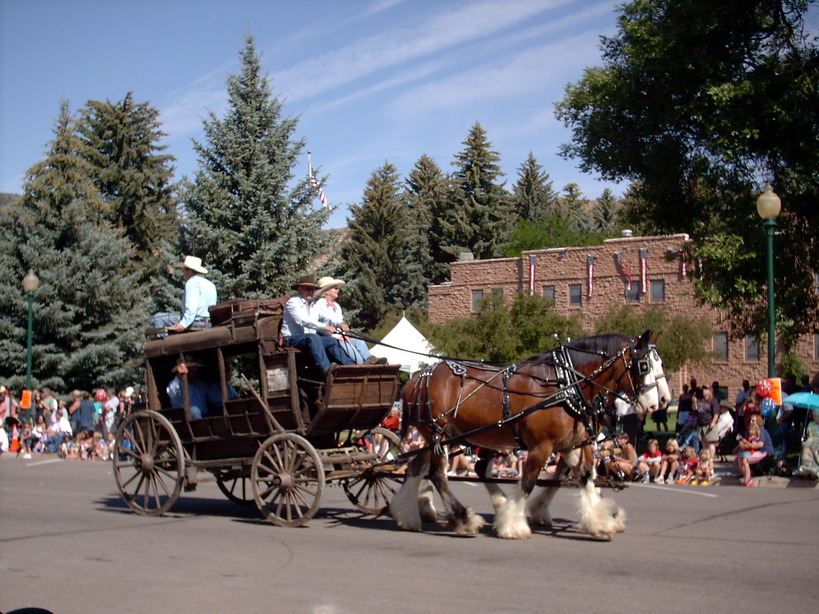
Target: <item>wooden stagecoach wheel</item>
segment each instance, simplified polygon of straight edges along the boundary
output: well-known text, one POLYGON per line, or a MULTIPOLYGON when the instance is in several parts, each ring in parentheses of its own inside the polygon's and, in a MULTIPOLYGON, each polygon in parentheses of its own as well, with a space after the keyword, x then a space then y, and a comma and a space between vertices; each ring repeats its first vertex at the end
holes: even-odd
POLYGON ((261 444, 254 457, 251 469, 251 480, 254 498, 257 506, 264 516, 276 525, 293 527, 305 524, 318 510, 324 487, 325 477, 324 469, 317 451, 309 442, 299 435, 288 433, 281 433, 272 436, 261 444))
POLYGON ((156 516, 163 514, 176 502, 185 480, 185 454, 179 436, 168 419, 153 410, 141 410, 128 416, 117 431, 113 456, 113 465, 116 482, 123 499, 131 509, 141 515, 156 516))
POLYGON ((229 473, 221 475, 217 474, 216 479, 217 485, 223 494, 231 501, 240 505, 246 506, 255 504, 255 500, 252 487, 249 473, 229 473))
MULTIPOLYGON (((404 477, 375 467, 364 471, 356 477, 346 480, 341 484, 349 500, 361 510, 368 514, 379 515, 385 511, 393 495, 401 487, 404 477)), ((393 459, 405 451, 400 439, 393 431, 380 427, 373 428, 371 433, 382 437, 386 444, 378 450, 379 455, 375 462, 385 461, 389 459, 391 453, 393 459)))

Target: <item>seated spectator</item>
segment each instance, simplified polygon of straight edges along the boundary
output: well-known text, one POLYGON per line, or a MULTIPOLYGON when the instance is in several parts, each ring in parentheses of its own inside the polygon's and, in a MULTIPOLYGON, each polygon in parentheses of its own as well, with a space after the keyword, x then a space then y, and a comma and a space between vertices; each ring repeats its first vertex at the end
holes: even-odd
POLYGON ((450 460, 448 472, 448 476, 462 476, 467 475, 470 471, 474 471, 475 464, 474 460, 467 450, 457 445, 450 453, 450 460))
POLYGON ((796 474, 805 477, 819 478, 819 410, 813 410, 812 415, 813 421, 807 425, 807 438, 802 444, 802 448, 800 458, 800 464, 796 474))
MULTIPOLYGON (((20 445, 18 452, 18 457, 22 455, 22 459, 30 459, 33 445, 32 440, 35 444, 39 438, 33 436, 33 425, 30 419, 23 420, 23 422, 19 437, 20 445)), ((42 420, 42 413, 38 415, 42 420)))
POLYGON ((700 485, 705 486, 709 485, 709 481, 713 471, 713 466, 710 452, 707 448, 703 448, 700 453, 699 457, 699 461, 695 471, 695 475, 691 485, 700 485))
POLYGON ((746 437, 740 437, 738 441, 738 449, 735 463, 738 470, 741 484, 750 487, 754 486, 752 479, 752 466, 757 464, 769 455, 773 454, 773 445, 769 434, 761 425, 761 416, 754 415, 751 420, 746 437))
POLYGON ((606 463, 606 469, 607 475, 618 478, 621 480, 631 480, 634 475, 634 467, 637 457, 635 448, 631 443, 627 433, 623 432, 618 435, 617 440, 619 448, 614 448, 614 453, 606 463))
POLYGON ((649 481, 658 477, 663 455, 659 448, 659 442, 655 439, 649 439, 647 450, 637 458, 636 465, 635 480, 639 480, 643 483, 648 483, 649 481))
POLYGON ((663 454, 658 475, 655 479, 655 483, 663 484, 667 482, 671 484, 674 480, 679 467, 680 451, 680 447, 676 439, 672 438, 666 442, 665 453, 663 454))
POLYGON ((606 464, 613 455, 614 447, 614 442, 610 440, 604 440, 594 452, 594 457, 596 461, 596 471, 598 475, 608 475, 606 464))
POLYGON ((698 464, 698 460, 697 453, 693 446, 686 446, 683 451, 683 457, 681 461, 680 474, 675 483, 678 484, 688 484, 695 476, 696 468, 698 464))
POLYGON ((46 447, 46 451, 50 453, 55 453, 59 451, 64 441, 72 436, 73 432, 70 424, 63 410, 58 408, 56 415, 56 420, 48 431, 48 437, 46 447))

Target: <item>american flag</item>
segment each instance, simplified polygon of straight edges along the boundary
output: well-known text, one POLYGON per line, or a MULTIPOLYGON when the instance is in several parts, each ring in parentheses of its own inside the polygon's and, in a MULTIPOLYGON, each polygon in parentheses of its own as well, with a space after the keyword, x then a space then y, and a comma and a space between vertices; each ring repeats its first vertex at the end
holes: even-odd
POLYGON ((318 182, 313 172, 311 158, 311 151, 308 151, 308 171, 309 181, 312 186, 318 190, 319 195, 322 205, 325 209, 330 210, 330 206, 327 198, 322 187, 318 182))
POLYGON ((529 289, 530 295, 534 295, 535 291, 536 264, 536 256, 533 254, 529 254, 529 289))
POLYGON ((588 288, 587 293, 587 297, 590 298, 593 296, 594 284, 594 274, 595 256, 590 254, 587 257, 587 282, 588 288))
POLYGON ((625 274, 627 279, 627 290, 630 291, 632 283, 630 272, 620 252, 615 252, 615 257, 619 265, 625 274))
POLYGON ((640 264, 640 292, 645 295, 648 291, 648 282, 647 259, 647 248, 640 248, 639 252, 640 264))

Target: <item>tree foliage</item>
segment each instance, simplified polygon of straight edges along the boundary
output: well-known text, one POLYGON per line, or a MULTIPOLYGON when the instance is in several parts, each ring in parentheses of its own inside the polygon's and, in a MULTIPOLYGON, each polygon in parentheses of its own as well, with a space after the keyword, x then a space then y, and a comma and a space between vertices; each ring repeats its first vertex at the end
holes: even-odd
POLYGON ((405 307, 402 282, 406 279, 404 260, 408 243, 406 209, 403 202, 401 184, 396 168, 391 163, 386 163, 373 173, 366 186, 362 204, 349 206, 353 217, 348 220, 350 231, 349 241, 343 246, 339 270, 342 276, 348 283, 345 287, 345 302, 355 310, 356 323, 367 330, 375 327, 387 311, 394 305, 405 307))
POLYGON ((712 353, 706 350, 708 340, 714 335, 707 319, 687 316, 681 314, 671 315, 665 310, 655 307, 640 312, 627 304, 617 308, 612 308, 597 321, 594 334, 616 333, 631 336, 638 336, 648 329, 658 335, 657 348, 664 361, 667 372, 677 372, 684 364, 700 364, 713 358, 712 353))
POLYGON ((539 296, 517 295, 511 305, 506 304, 500 292, 496 291, 483 300, 482 309, 476 314, 463 318, 456 318, 444 324, 435 325, 428 336, 429 340, 442 354, 459 358, 500 362, 511 362, 522 360, 556 346, 567 339, 583 335, 582 326, 577 318, 567 319, 556 313, 552 301, 539 296))
POLYGON ((443 249, 449 254, 451 263, 462 251, 471 251, 476 258, 481 259, 501 256, 511 226, 514 222, 514 213, 508 193, 499 181, 503 174, 499 167, 500 155, 493 150, 484 130, 479 123, 474 123, 464 143, 465 149, 457 154, 452 164, 456 169, 453 176, 453 188, 450 207, 442 213, 440 221, 445 239, 443 249))
POLYGON ((531 150, 527 158, 518 170, 518 180, 513 187, 513 193, 511 199, 515 212, 521 221, 532 222, 538 222, 553 214, 558 196, 554 190, 548 174, 537 161, 531 150))
POLYGON ((694 259, 710 254, 702 300, 720 299, 716 304, 734 313, 734 335, 764 335, 764 321, 758 317, 756 305, 764 285, 764 245, 754 206, 755 196, 765 182, 771 182, 782 199, 786 219, 782 221, 777 249, 788 250, 777 259, 778 272, 789 282, 777 286, 778 325, 788 344, 819 322, 819 300, 813 290, 812 271, 818 270, 819 201, 819 49, 803 28, 803 17, 812 0, 727 0, 716 4, 703 0, 635 0, 621 7, 616 37, 602 37, 604 66, 587 69, 582 80, 567 87, 564 99, 557 105, 557 115, 572 131, 572 140, 561 148, 563 156, 579 159, 582 170, 599 172, 605 179, 634 181, 627 211, 629 222, 645 232, 689 232, 698 240, 691 254, 694 259), (722 235, 737 235, 750 256, 741 268, 730 262, 731 250, 721 251, 722 235))
POLYGON ((203 122, 205 141, 193 143, 199 159, 199 167, 185 195, 185 203, 189 218, 185 220, 184 241, 187 252, 200 256, 209 267, 221 296, 254 298, 285 294, 298 274, 311 272, 316 257, 323 249, 321 225, 327 218, 327 211, 313 209, 310 204, 315 193, 306 177, 292 185, 293 171, 304 148, 304 142, 293 138, 297 123, 295 119, 282 117, 283 105, 277 97, 273 97, 268 78, 263 73, 253 38, 247 35, 244 49, 240 52, 241 72, 227 78, 228 107, 225 117, 220 120, 212 111, 203 122))
POLYGON ((167 257, 170 246, 174 246, 178 239, 176 188, 172 181, 174 157, 160 153, 166 147, 159 142, 165 135, 160 129, 157 110, 144 103, 134 103, 132 91, 124 99, 115 103, 90 100, 82 110, 78 130, 84 142, 83 154, 90 164, 89 174, 105 203, 104 216, 112 226, 122 231, 133 247, 131 270, 139 272, 139 281, 144 287, 153 289, 159 267, 168 264, 167 257))
POLYGON ((93 181, 94 169, 88 161, 67 102, 63 102, 54 130, 55 136, 45 157, 28 171, 22 197, 3 208, 2 216, 5 239, 0 246, 0 281, 4 288, 16 290, 0 294, 0 377, 12 386, 22 386, 25 373, 27 302, 19 282, 27 270, 32 269, 40 279, 39 289, 33 294, 32 374, 34 386, 48 386, 61 390, 68 388, 90 389, 96 386, 117 386, 135 382, 141 355, 142 330, 148 319, 147 300, 138 283, 139 273, 130 266, 131 243, 106 219, 106 204, 93 181))

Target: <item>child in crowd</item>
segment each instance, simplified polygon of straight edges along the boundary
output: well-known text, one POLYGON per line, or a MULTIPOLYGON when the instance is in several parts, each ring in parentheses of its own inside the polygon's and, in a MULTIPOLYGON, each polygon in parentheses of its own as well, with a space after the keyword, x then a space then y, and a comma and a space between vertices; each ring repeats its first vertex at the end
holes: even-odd
POLYGON ((659 448, 659 442, 655 439, 649 439, 647 450, 637 458, 635 481, 639 479, 643 483, 648 483, 651 478, 658 478, 660 467, 663 455, 659 448))
POLYGON ((712 473, 712 460, 710 452, 707 448, 703 448, 700 453, 699 461, 695 471, 695 477, 691 484, 695 485, 708 486, 710 477, 712 473))
POLYGON ((683 458, 681 463, 680 474, 679 478, 676 480, 676 484, 687 484, 695 477, 695 473, 698 462, 696 451, 693 446, 687 446, 683 452, 683 458))
POLYGON ((654 482, 660 484, 673 482, 677 473, 679 467, 680 451, 680 446, 676 439, 672 438, 666 442, 665 451, 662 457, 659 473, 654 482))

